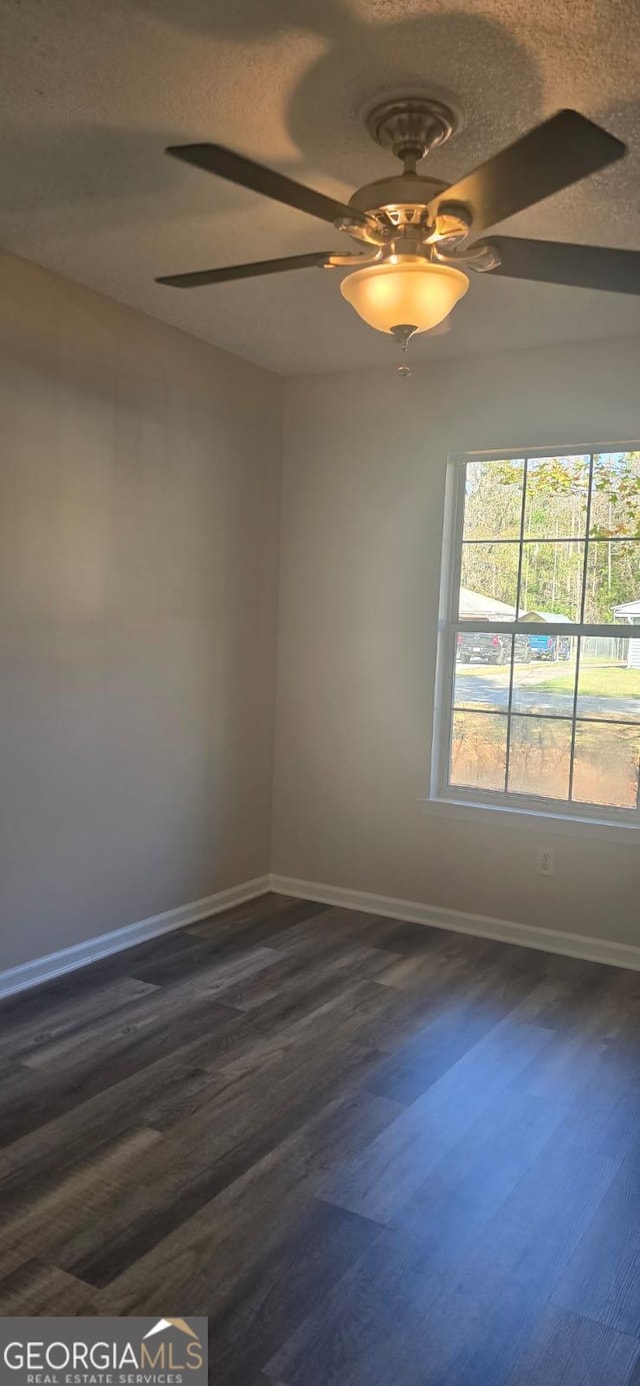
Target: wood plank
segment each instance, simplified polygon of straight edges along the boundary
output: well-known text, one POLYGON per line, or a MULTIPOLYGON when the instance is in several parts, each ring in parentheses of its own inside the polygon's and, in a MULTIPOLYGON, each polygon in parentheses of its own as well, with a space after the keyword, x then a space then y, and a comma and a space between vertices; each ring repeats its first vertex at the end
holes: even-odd
POLYGON ((63 1067, 21 1070, 5 1076, 0 1088, 0 1143, 10 1144, 28 1132, 34 1131, 98 1093, 107 1090, 136 1069, 145 1068, 174 1049, 177 1034, 183 1043, 200 1036, 210 1036, 218 1028, 227 1026, 234 1013, 215 1003, 205 1000, 188 1010, 182 1002, 176 1010, 170 1004, 154 1009, 153 1023, 143 1029, 137 1020, 122 1028, 105 1050, 80 1049, 73 1063, 67 1061, 63 1067))
POLYGON ((277 1158, 298 1176, 303 1176, 313 1184, 314 1189, 321 1189, 326 1178, 364 1150, 375 1137, 395 1120, 401 1109, 396 1102, 356 1090, 332 1098, 325 1107, 318 1110, 278 1147, 277 1158))
POLYGON ((14 1316, 99 1316, 101 1312, 100 1299, 94 1288, 87 1285, 53 1266, 46 1265, 34 1259, 12 1275, 0 1281, 0 1315, 7 1317, 14 1316))
POLYGON ((462 1381, 480 1381, 502 1386, 514 1369, 517 1357, 530 1341, 554 1287, 617 1174, 617 1163, 591 1152, 558 1147, 551 1138, 506 1201, 488 1236, 483 1235, 446 1293, 437 1302, 433 1311, 438 1327, 430 1348, 434 1360, 440 1362, 438 1379, 450 1386, 462 1381))
POLYGON ((305 1215, 297 1219, 284 1240, 265 1255, 259 1246, 242 1277, 231 1281, 224 1303, 217 1307, 211 1335, 212 1371, 215 1381, 225 1386, 245 1380, 271 1357, 281 1341, 292 1333, 353 1261, 368 1251, 379 1231, 375 1224, 324 1203, 311 1203, 305 1215))
POLYGON ((551 1386, 555 1382, 568 1386, 628 1386, 635 1364, 640 1362, 640 1343, 635 1339, 622 1335, 589 1320, 551 1305, 542 1316, 528 1347, 518 1359, 506 1386, 551 1386))
POLYGON ((271 1042, 267 1051, 251 1049, 245 1058, 219 1070, 210 1098, 193 1116, 166 1132, 166 1144, 156 1158, 151 1154, 105 1229, 99 1225, 84 1227, 57 1250, 57 1263, 93 1284, 103 1286, 241 1176, 308 1119, 311 1113, 355 1078, 372 1060, 367 1052, 349 1044, 340 1033, 330 1039, 331 1008, 322 1015, 324 1042, 319 1044, 318 1018, 313 1025, 298 1025, 284 1043, 280 1038, 271 1042))
POLYGON ((163 1137, 157 1132, 143 1128, 131 1130, 110 1142, 90 1156, 78 1160, 55 1186, 39 1199, 4 1200, 0 1246, 5 1252, 17 1247, 29 1249, 32 1256, 43 1256, 79 1226, 99 1224, 101 1213, 120 1196, 130 1174, 151 1158, 154 1148, 162 1143, 163 1137))
POLYGON ((510 1024, 506 1021, 477 1043, 394 1122, 339 1178, 327 1185, 324 1196, 341 1206, 384 1223, 389 1220, 420 1186, 430 1171, 456 1144, 537 1054, 549 1044, 551 1032, 535 1026, 510 1024))
POLYGON ((195 1041, 179 1046, 172 1042, 169 1053, 152 1063, 136 1069, 91 1096, 87 1096, 39 1126, 35 1126, 0 1152, 0 1200, 17 1193, 38 1195, 49 1188, 78 1157, 78 1153, 89 1154, 106 1141, 139 1124, 159 1130, 178 1122, 199 1108, 203 1100, 209 1100, 212 1088, 211 1072, 216 1054, 220 1064, 258 1038, 247 1017, 229 1012, 222 1025, 206 1028, 195 1041))
MULTIPOLYGON (((302 1124, 319 1098, 317 1088, 271 1119, 266 1105, 255 1114, 255 1122, 251 1122, 240 1110, 242 1097, 230 1115, 228 1127, 217 1142, 211 1126, 196 1136, 190 1123, 184 1137, 191 1142, 188 1148, 181 1142, 173 1147, 166 1158, 155 1163, 149 1170, 150 1182, 142 1187, 135 1182, 106 1225, 101 1223, 82 1230, 56 1249, 56 1262, 99 1288, 107 1285, 187 1222, 270 1153, 274 1142, 281 1143, 302 1124)), ((367 1058, 354 1054, 351 1064, 362 1064, 367 1058)), ((338 1089, 344 1081, 344 1071, 337 1075, 338 1089)), ((323 1100, 331 1085, 327 1078, 323 1100)), ((346 1056, 342 1064, 348 1064, 351 1056, 346 1056)))
POLYGON ((438 1015, 407 1043, 399 1048, 380 1065, 367 1081, 371 1091, 403 1103, 413 1103, 495 1026, 495 1014, 480 1006, 453 1004, 438 1015))
POLYGON ((564 1106, 524 1094, 516 1084, 500 1096, 466 1133, 464 1137, 435 1167, 415 1192, 399 1209, 392 1224, 410 1236, 419 1237, 424 1248, 429 1250, 432 1273, 437 1276, 462 1266, 486 1231, 490 1236, 492 1219, 500 1216, 507 1199, 527 1173, 536 1158, 561 1126, 565 1113, 564 1106))
POLYGON ((396 1381, 408 1386, 429 1384, 501 1386, 513 1368, 516 1355, 527 1343, 544 1307, 555 1276, 575 1246, 614 1176, 615 1164, 585 1152, 578 1161, 566 1152, 553 1159, 548 1145, 509 1197, 489 1233, 480 1228, 473 1254, 463 1254, 449 1270, 433 1265, 431 1248, 418 1236, 386 1229, 364 1257, 360 1258, 267 1365, 267 1374, 292 1386, 336 1386, 345 1380, 358 1386, 396 1381))
POLYGON ((319 957, 315 952, 312 967, 307 952, 297 950, 281 955, 280 960, 259 975, 231 987, 225 994, 225 1003, 239 1009, 258 1013, 255 1020, 263 1026, 270 1026, 305 1011, 331 997, 341 988, 346 991, 354 979, 380 979, 393 956, 383 951, 360 942, 341 948, 339 952, 330 951, 329 956, 319 957))
MULTIPOLYGON (((399 1323, 406 1329, 415 1312, 416 1299, 426 1262, 425 1254, 417 1242, 387 1229, 380 1229, 378 1237, 319 1301, 297 1330, 287 1337, 280 1348, 265 1365, 265 1373, 271 1381, 285 1381, 288 1386, 340 1386, 355 1379, 360 1363, 375 1372, 375 1363, 385 1359, 385 1347, 399 1323)), ((421 1356, 422 1381, 426 1381, 427 1359, 421 1356)), ((387 1382, 404 1382, 403 1376, 386 1376, 387 1382)))
POLYGON ((76 1033, 88 1025, 104 1020, 156 990, 152 984, 130 977, 122 977, 79 993, 70 1005, 60 1005, 60 997, 51 998, 34 1008, 26 997, 24 1008, 15 1008, 11 1017, 2 1017, 3 1022, 0 1031, 0 1059, 26 1060, 30 1055, 72 1033, 76 1033))
POLYGON ((121 1008, 108 1019, 101 1017, 78 1033, 74 1031, 55 1041, 41 1045, 37 1051, 25 1060, 29 1067, 73 1067, 78 1057, 85 1055, 88 1046, 110 1059, 124 1047, 128 1049, 140 1038, 172 1025, 176 1016, 193 1013, 197 1007, 204 1007, 204 1015, 210 1002, 224 999, 226 992, 247 978, 251 978, 274 966, 278 957, 272 950, 260 947, 237 957, 205 962, 199 957, 190 975, 174 985, 154 988, 133 1006, 121 1008))
POLYGON ((305 1173, 295 1174, 273 1151, 247 1169, 245 1173, 191 1217, 181 1222, 173 1231, 126 1267, 103 1291, 106 1312, 127 1315, 161 1312, 169 1291, 193 1313, 209 1314, 212 1333, 235 1285, 250 1272, 256 1255, 274 1255, 296 1226, 307 1217, 315 1202, 305 1173))
POLYGON ((640 1162, 626 1158, 621 1164, 617 1175, 553 1294, 553 1302, 564 1308, 589 1317, 622 1333, 640 1337, 640 1162))
POLYGON ((249 939, 252 947, 262 942, 270 944, 273 937, 287 931, 301 922, 312 917, 319 917, 328 907, 317 902, 299 901, 292 898, 276 896, 264 896, 260 899, 187 927, 185 932, 192 936, 215 944, 221 951, 243 947, 249 939))

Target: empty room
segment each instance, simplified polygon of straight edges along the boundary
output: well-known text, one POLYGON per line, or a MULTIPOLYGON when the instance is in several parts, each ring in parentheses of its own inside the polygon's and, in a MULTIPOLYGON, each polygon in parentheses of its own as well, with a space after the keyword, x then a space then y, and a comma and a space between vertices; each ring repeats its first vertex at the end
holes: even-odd
POLYGON ((0 0, 0 1383, 34 1386, 640 1386, 640 14, 628 0, 109 0, 0 0))

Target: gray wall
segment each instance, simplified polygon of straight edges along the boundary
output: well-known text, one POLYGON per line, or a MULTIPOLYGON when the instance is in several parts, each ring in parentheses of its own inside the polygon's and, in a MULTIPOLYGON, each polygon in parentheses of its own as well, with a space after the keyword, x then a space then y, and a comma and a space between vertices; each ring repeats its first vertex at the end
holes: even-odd
POLYGON ((0 970, 163 911, 269 871, 489 915, 637 943, 639 939, 640 848, 626 838, 583 838, 547 825, 542 829, 426 816, 418 805, 428 786, 445 468, 448 451, 638 438, 639 338, 449 362, 400 381, 392 369, 293 380, 287 384, 279 620, 278 585, 282 437, 281 380, 22 261, 0 257, 0 388, 0 970), (557 876, 547 881, 534 873, 537 843, 555 844, 557 876), (279 670, 273 834, 270 845, 276 650, 279 670))
POLYGON ((0 259, 0 766, 0 969, 256 877, 269 869, 281 441, 281 383, 277 378, 31 265, 7 256, 0 259))
POLYGON ((398 380, 390 357, 389 369, 288 381, 286 389, 285 452, 273 871, 305 880, 363 890, 521 922, 640 943, 640 847, 622 836, 613 840, 572 835, 548 824, 516 828, 494 820, 479 823, 423 814, 418 802, 428 788, 446 459, 450 451, 637 439, 640 435, 640 338, 458 360, 416 371, 409 381, 398 380), (537 844, 556 846, 556 878, 542 879, 534 871, 537 844))

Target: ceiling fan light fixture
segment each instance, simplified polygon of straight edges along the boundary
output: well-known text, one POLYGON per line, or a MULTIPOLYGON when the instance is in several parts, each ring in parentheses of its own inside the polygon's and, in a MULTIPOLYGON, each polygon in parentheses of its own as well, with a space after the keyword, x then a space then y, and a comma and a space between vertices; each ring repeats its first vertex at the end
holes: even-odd
POLYGON ((446 319, 469 288, 469 279, 462 271, 452 266, 432 263, 419 256, 397 256, 384 263, 364 268, 346 276, 341 283, 341 293, 363 320, 374 329, 390 334, 401 324, 412 324, 416 332, 426 332, 446 319))

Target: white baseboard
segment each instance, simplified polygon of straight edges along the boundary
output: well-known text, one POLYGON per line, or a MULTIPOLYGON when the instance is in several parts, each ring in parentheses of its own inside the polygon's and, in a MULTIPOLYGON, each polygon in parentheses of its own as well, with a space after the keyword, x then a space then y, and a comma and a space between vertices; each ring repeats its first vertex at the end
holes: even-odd
POLYGON ((535 949, 634 970, 640 971, 640 947, 606 940, 447 909, 426 904, 272 874, 269 887, 273 892, 444 929, 535 949))
POLYGON ((31 988, 73 970, 168 932, 176 930, 264 894, 270 889, 270 877, 265 875, 221 891, 210 896, 134 923, 15 967, 0 973, 0 999, 31 988))
POLYGON ((204 898, 137 922, 7 970, 0 973, 0 998, 7 997, 150 939, 181 928, 255 898, 268 891, 383 916, 615 966, 640 971, 640 947, 442 908, 421 903, 276 875, 262 876, 204 898))

